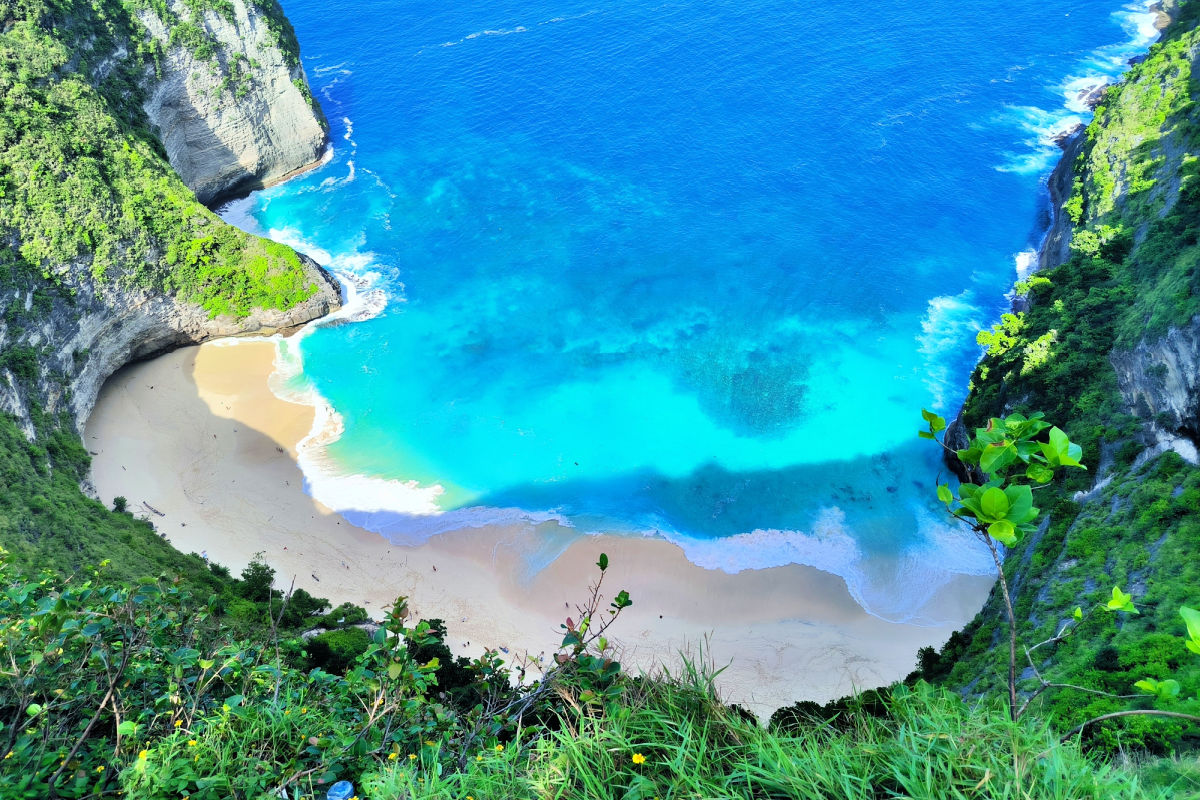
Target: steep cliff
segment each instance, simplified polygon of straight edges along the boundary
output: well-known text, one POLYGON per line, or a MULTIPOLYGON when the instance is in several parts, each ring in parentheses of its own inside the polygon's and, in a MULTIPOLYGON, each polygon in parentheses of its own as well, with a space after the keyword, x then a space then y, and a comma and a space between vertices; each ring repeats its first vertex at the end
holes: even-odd
MULTIPOLYGON (((1120 84, 1107 90, 1090 126, 1072 142, 1050 182, 1057 218, 1043 250, 1040 273, 1027 283, 1024 309, 981 338, 990 346, 974 373, 961 420, 968 430, 984 425, 989 417, 1042 410, 1084 447, 1086 467, 1036 494, 1045 517, 1039 531, 1006 555, 1005 565, 1024 642, 1051 639, 1077 606, 1089 608, 1118 584, 1133 593, 1140 616, 1090 616, 1078 635, 1051 649, 1038 665, 1048 679, 1110 693, 1107 697, 1066 688, 1043 695, 1045 706, 1066 725, 1118 709, 1151 704, 1150 698, 1127 698, 1139 678, 1180 679, 1180 699, 1160 702, 1160 707, 1197 713, 1200 669, 1184 648, 1178 607, 1200 603, 1200 477, 1196 445, 1200 428, 1200 158, 1200 9, 1193 2, 1178 9, 1178 19, 1120 84)), ((997 591, 979 616, 938 655, 923 655, 924 673, 972 694, 999 690, 1006 678, 1007 651, 1000 644, 1005 624, 997 591)), ((1165 748, 1200 733, 1177 722, 1141 717, 1093 726, 1088 737, 1103 746, 1165 748)), ((1031 691, 1039 685, 1028 667, 1022 675, 1021 689, 1031 691)))
POLYGON ((158 12, 149 7, 140 10, 137 17, 164 52, 143 108, 166 150, 168 160, 201 202, 210 203, 226 195, 254 189, 282 180, 318 162, 326 142, 326 126, 308 88, 293 35, 274 0, 258 5, 240 0, 206 10, 180 0, 174 0, 158 12))
POLYGON ((184 3, 126 3, 119 0, 25 0, 20 4, 0 3, 0 412, 0 543, 19 560, 65 567, 112 557, 127 575, 153 574, 184 563, 148 526, 102 508, 79 492, 88 473, 88 454, 78 435, 105 379, 124 364, 173 347, 214 337, 291 329, 340 305, 339 286, 325 270, 289 248, 228 226, 200 202, 280 179, 318 160, 325 141, 323 122, 307 88, 291 29, 274 0, 190 0, 184 3))
POLYGON ((134 13, 110 0, 96 3, 28 4, 9 11, 0 39, 0 223, 5 248, 0 249, 0 410, 11 413, 28 438, 62 423, 81 427, 105 378, 125 363, 179 345, 232 334, 294 327, 339 305, 338 284, 314 263, 287 248, 230 228, 197 202, 282 177, 312 164, 325 144, 323 121, 312 106, 291 33, 274 3, 268 10, 241 1, 147 6, 134 13), (186 186, 162 158, 164 151, 178 166, 186 186))

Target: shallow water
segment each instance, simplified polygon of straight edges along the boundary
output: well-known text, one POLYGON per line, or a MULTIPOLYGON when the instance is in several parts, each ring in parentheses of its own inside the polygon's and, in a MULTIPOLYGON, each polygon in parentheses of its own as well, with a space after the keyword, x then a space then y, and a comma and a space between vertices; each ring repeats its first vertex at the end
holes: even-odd
POLYGON ((973 332, 999 315, 1018 263, 1035 246, 1046 221, 1043 179, 1058 156, 1050 135, 1087 116, 1075 94, 1101 76, 1117 74, 1152 38, 1144 5, 1119 9, 1110 2, 885 3, 857 16, 838 6, 762 0, 705 3, 461 2, 451 7, 293 0, 285 6, 303 45, 305 66, 331 124, 334 150, 328 165, 233 207, 230 217, 297 246, 360 283, 344 324, 320 326, 282 345, 280 391, 329 405, 301 458, 311 493, 353 521, 402 542, 498 520, 555 518, 581 532, 612 530, 676 540, 697 564, 733 571, 797 562, 839 573, 864 609, 889 619, 934 623, 913 613, 954 573, 989 573, 989 555, 946 524, 929 498, 940 466, 934 448, 916 442, 922 405, 954 414, 977 354, 973 332))

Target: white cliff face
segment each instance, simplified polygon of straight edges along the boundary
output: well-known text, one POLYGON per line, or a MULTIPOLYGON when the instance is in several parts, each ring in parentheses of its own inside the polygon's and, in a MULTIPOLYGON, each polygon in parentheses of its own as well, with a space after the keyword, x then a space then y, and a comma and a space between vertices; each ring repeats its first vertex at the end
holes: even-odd
MULTIPOLYGON (((305 284, 317 287, 312 298, 285 311, 256 309, 245 318, 211 317, 200 306, 119 280, 95 280, 87 263, 44 265, 46 279, 33 274, 15 276, 0 298, 0 306, 13 313, 0 318, 0 410, 12 414, 28 439, 37 437, 40 418, 65 416, 81 431, 105 380, 122 365, 181 346, 237 334, 286 332, 341 306, 341 291, 336 279, 310 259, 301 255, 305 284)), ((320 158, 327 138, 322 119, 309 102, 308 86, 291 41, 281 48, 279 30, 270 30, 267 14, 252 2, 268 3, 278 13, 274 0, 232 0, 232 21, 206 10, 201 41, 209 43, 211 55, 181 42, 171 45, 167 26, 151 11, 139 11, 144 26, 165 48, 159 72, 147 71, 145 108, 175 168, 203 202, 277 181, 310 167, 320 158)), ((175 31, 192 15, 181 0, 170 0, 175 31)), ((97 76, 130 53, 123 45, 99 68, 97 76)), ((0 246, 17 247, 15 239, 0 246)))
MULTIPOLYGON (((165 50, 159 75, 152 77, 144 108, 166 149, 170 163, 203 203, 210 204, 223 196, 276 183, 319 162, 327 140, 324 122, 311 104, 303 67, 277 43, 277 32, 271 30, 266 13, 247 0, 232 0, 232 22, 211 9, 204 12, 202 20, 193 22, 207 41, 216 45, 199 51, 179 37, 173 45, 168 27, 152 10, 142 9, 138 18, 165 50)), ((171 0, 168 7, 181 20, 193 19, 183 0, 171 0)))
MULTIPOLYGON (((211 317, 200 307, 157 292, 94 282, 83 269, 73 271, 74 278, 65 282, 70 292, 55 295, 34 326, 25 326, 17 333, 0 321, 0 351, 10 346, 34 349, 38 354, 38 376, 35 387, 23 385, 11 368, 0 368, 0 410, 14 415, 28 439, 36 435, 30 411, 35 407, 53 416, 66 411, 81 431, 107 378, 125 364, 179 347, 221 337, 251 334, 268 335, 288 332, 311 320, 325 315, 340 306, 340 290, 335 279, 308 258, 300 256, 307 276, 319 288, 312 298, 285 311, 258 309, 245 318, 211 317)), ((34 292, 19 288, 16 294, 32 297, 34 292)))
POLYGON ((1142 340, 1133 350, 1113 352, 1111 358, 1123 397, 1131 413, 1153 423, 1157 432, 1180 434, 1200 444, 1200 316, 1195 316, 1187 326, 1169 329, 1165 336, 1152 340, 1142 340))

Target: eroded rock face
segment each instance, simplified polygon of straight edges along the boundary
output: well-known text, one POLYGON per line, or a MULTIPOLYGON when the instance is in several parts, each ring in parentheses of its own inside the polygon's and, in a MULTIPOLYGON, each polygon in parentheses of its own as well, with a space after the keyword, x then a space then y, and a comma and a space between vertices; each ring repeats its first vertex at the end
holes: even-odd
MULTIPOLYGON (((307 276, 318 288, 316 295, 286 311, 258 310, 241 320, 226 316, 210 318, 201 307, 155 292, 97 283, 89 278, 71 282, 72 294, 55 296, 35 327, 24 327, 16 333, 0 322, 0 350, 13 345, 38 350, 38 376, 35 390, 23 389, 10 368, 0 370, 0 410, 14 415, 28 438, 33 438, 32 406, 54 416, 66 410, 81 432, 106 379, 125 364, 183 346, 216 338, 239 335, 285 333, 340 307, 340 289, 335 278, 307 257, 300 256, 307 276)), ((34 294, 31 290, 16 290, 14 300, 30 305, 34 294)))
POLYGON ((1048 180, 1048 186, 1052 216, 1051 225, 1040 247, 1038 270, 1047 270, 1064 263, 1070 256, 1069 245, 1073 231, 1072 221, 1062 206, 1070 196, 1074 177, 1074 164, 1086 141, 1082 126, 1069 132, 1065 138, 1056 142, 1063 150, 1063 154, 1048 180))
MULTIPOLYGON (((312 298, 286 311, 257 310, 245 318, 210 317, 202 307, 156 291, 93 278, 87 263, 48 266, 49 282, 32 275, 15 277, 0 297, 0 307, 25 310, 0 322, 0 412, 11 413, 29 440, 38 434, 38 417, 69 418, 81 432, 103 384, 111 374, 127 363, 182 346, 237 334, 286 332, 341 306, 341 289, 333 276, 307 257, 300 256, 307 281, 318 289, 312 298)), ((266 13, 257 6, 274 0, 233 0, 232 20, 204 11, 205 41, 220 44, 207 51, 171 41, 165 25, 151 10, 138 12, 151 35, 164 44, 166 54, 159 74, 146 74, 147 110, 174 167, 203 203, 283 179, 316 163, 327 141, 323 121, 309 101, 308 87, 290 35, 280 37, 281 16, 272 32, 266 13)), ((181 0, 173 0, 171 8, 180 21, 190 18, 181 0)), ((122 46, 111 59, 127 58, 128 50, 122 46)), ((17 241, 0 243, 15 248, 17 241)))
MULTIPOLYGON (((266 13, 251 2, 233 0, 232 22, 211 9, 203 14, 204 28, 220 46, 200 49, 178 40, 173 44, 165 23, 150 9, 139 11, 139 19, 167 51, 143 107, 165 147, 169 161, 202 203, 210 204, 226 196, 256 189, 282 180, 319 162, 327 142, 326 126, 311 102, 306 77, 298 59, 279 44, 279 33, 271 28, 266 13)), ((182 18, 188 18, 183 0, 172 0, 168 7, 182 18)))
POLYGON ((1131 413, 1154 424, 1161 431, 1185 436, 1194 443, 1200 443, 1200 316, 1195 316, 1188 326, 1170 329, 1165 336, 1152 340, 1142 340, 1133 350, 1113 352, 1111 358, 1122 394, 1131 413))

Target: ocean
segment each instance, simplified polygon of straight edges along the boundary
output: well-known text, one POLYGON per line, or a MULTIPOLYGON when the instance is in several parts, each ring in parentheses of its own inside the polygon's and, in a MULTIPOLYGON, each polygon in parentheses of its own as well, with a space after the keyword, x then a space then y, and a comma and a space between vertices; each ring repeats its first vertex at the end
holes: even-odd
MULTIPOLYGON (((974 332, 999 318, 1018 270, 1028 267, 1049 218, 1044 180, 1059 156, 1052 137, 1089 117, 1078 93, 1117 74, 1156 37, 1146 6, 1079 0, 882 2, 871 8, 761 0, 691 2, 556 0, 439 3, 288 0, 309 80, 330 122, 333 146, 322 168, 229 206, 226 218, 308 252, 348 281, 346 309, 280 344, 275 390, 318 407, 317 425, 300 450, 307 491, 351 521, 402 544, 470 526, 555 520, 574 535, 608 532, 673 540, 698 565, 732 572, 800 562, 840 575, 862 608, 885 619, 935 625, 926 601, 954 575, 991 573, 988 551, 940 514, 932 490, 943 472, 935 446, 917 440, 922 406, 953 416, 979 353, 974 332)), ((527 566, 531 574, 558 554, 541 551, 527 566)))

